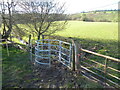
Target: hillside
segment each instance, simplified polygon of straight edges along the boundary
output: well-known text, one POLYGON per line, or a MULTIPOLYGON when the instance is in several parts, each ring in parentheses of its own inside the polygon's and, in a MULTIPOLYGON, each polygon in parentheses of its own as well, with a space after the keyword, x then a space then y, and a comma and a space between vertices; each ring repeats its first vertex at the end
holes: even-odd
POLYGON ((84 21, 97 22, 118 22, 118 10, 104 10, 100 11, 96 11, 84 12, 75 14, 71 14, 69 17, 69 20, 75 20, 84 21))

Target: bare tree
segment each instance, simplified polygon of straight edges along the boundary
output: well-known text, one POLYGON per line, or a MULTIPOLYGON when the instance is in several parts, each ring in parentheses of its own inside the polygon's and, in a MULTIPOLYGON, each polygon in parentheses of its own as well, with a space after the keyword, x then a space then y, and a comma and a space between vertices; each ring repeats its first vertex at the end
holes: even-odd
POLYGON ((17 12, 19 8, 16 8, 16 11, 15 8, 17 5, 17 0, 11 0, 11 2, 6 2, 4 1, 0 2, 0 10, 2 25, 2 31, 1 29, 0 33, 2 37, 2 39, 8 39, 11 35, 14 36, 21 37, 26 35, 24 28, 19 27, 17 23, 15 23, 19 20, 15 17, 19 14, 16 14, 19 12, 17 12))
POLYGON ((1 14, 3 26, 2 35, 2 39, 7 39, 10 35, 12 31, 13 22, 12 15, 13 8, 15 7, 15 3, 13 2, 2 2, 0 3, 1 9, 1 14))
POLYGON ((40 39, 40 36, 43 34, 49 34, 49 35, 54 33, 56 32, 64 29, 66 24, 67 24, 67 20, 65 20, 66 15, 64 13, 64 4, 60 5, 59 3, 56 3, 52 1, 53 2, 49 1, 51 2, 48 1, 44 2, 45 1, 39 2, 41 1, 37 2, 33 1, 34 2, 27 2, 21 1, 20 3, 19 1, 19 6, 24 13, 20 14, 25 16, 21 18, 22 23, 28 27, 26 28, 30 27, 29 28, 28 32, 33 34, 37 35, 38 39, 40 39), (64 21, 61 21, 62 20, 64 21))

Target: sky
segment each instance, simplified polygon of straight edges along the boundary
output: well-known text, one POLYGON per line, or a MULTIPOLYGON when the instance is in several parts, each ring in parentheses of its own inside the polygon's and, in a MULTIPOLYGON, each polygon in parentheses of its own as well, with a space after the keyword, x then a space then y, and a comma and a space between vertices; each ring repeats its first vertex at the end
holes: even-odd
MULTIPOLYGON (((118 3, 120 0, 55 0, 55 1, 63 3, 65 2, 66 3, 65 6, 66 13, 72 14, 73 13, 79 13, 85 11, 86 12, 87 11, 100 10, 104 10, 108 9, 106 10, 114 9, 118 9, 118 3)), ((37 0, 38 1, 50 1, 48 0, 37 0)), ((8 1, 6 0, 5 0, 3 1, 8 1)), ((0 0, 1 1, 2 1, 4 0, 0 0)), ((9 1, 11 0, 7 0, 9 1)), ((16 0, 18 1, 20 0, 16 0)), ((36 1, 34 0, 32 0, 34 1, 36 1)))
POLYGON ((65 12, 70 13, 77 13, 85 11, 99 10, 112 9, 118 9, 118 3, 120 0, 58 0, 61 2, 66 2, 66 9, 67 11, 65 12))

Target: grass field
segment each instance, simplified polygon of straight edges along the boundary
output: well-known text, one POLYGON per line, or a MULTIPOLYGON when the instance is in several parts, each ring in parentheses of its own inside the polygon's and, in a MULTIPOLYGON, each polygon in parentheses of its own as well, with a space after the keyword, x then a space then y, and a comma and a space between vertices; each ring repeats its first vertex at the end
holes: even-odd
MULTIPOLYGON (((55 35, 59 35, 65 37, 71 37, 78 40, 82 46, 84 48, 90 50, 106 55, 117 58, 120 58, 120 55, 118 53, 118 23, 112 22, 91 22, 75 21, 68 21, 68 25, 67 25, 65 30, 60 31, 56 33, 55 34, 55 35), (97 47, 96 51, 91 49, 95 47, 97 47)), ((28 41, 29 34, 22 38, 26 41, 28 41)), ((21 25, 21 28, 25 28, 29 30, 29 28, 24 25, 21 25)), ((14 41, 19 42, 19 39, 18 41, 15 37, 14 41)))
MULTIPOLYGON (((66 37, 72 37, 80 43, 82 47, 83 48, 94 51, 99 53, 117 58, 119 58, 120 57, 118 53, 118 25, 117 23, 105 22, 89 22, 73 21, 69 21, 68 25, 66 29, 55 34, 58 35, 66 37), (92 48, 97 48, 93 50, 92 48)), ((3 65, 3 87, 17 87, 15 88, 22 87, 30 87, 30 85, 36 87, 40 86, 36 84, 41 78, 36 77, 34 76, 31 64, 29 60, 29 56, 27 52, 13 48, 9 48, 10 54, 10 56, 7 56, 7 53, 5 48, 2 49, 3 65)), ((83 85, 84 86, 80 86, 84 88, 86 87, 89 88, 94 86, 95 88, 98 87, 102 87, 93 83, 86 80, 83 80, 77 81, 83 85)), ((117 64, 112 65, 114 68, 114 65, 116 69, 118 69, 117 64)), ((69 86, 68 82, 66 87, 67 87, 71 86, 71 82, 69 86)), ((98 60, 98 59, 99 58, 95 59, 98 60)), ((28 36, 24 37, 25 38, 28 36)), ((101 61, 100 59, 99 61, 101 61)))
POLYGON ((69 37, 83 38, 87 39, 100 40, 114 40, 114 41, 118 40, 118 23, 110 22, 90 22, 74 21, 69 21, 66 30, 59 32, 57 34, 62 36, 69 37))
POLYGON ((82 47, 83 48, 93 51, 97 52, 101 54, 107 55, 112 57, 119 58, 120 56, 118 53, 118 23, 110 22, 90 22, 74 21, 68 21, 68 27, 67 25, 66 30, 61 31, 55 34, 58 35, 66 37, 72 37, 80 42, 80 43, 82 47), (92 50, 92 48, 93 48, 96 47, 96 50, 92 50))
MULTIPOLYGON (((80 45, 81 43, 82 48, 84 48, 101 54, 113 57, 120 59, 120 54, 118 52, 118 23, 108 22, 88 22, 74 21, 70 21, 67 23, 69 23, 66 30, 56 33, 61 36, 68 37, 72 37, 79 42, 80 45)), ((86 57, 90 59, 91 60, 94 60, 100 62, 104 64, 104 58, 99 58, 101 57, 95 56, 93 55, 92 57, 88 55, 86 57)), ((114 68, 119 70, 120 68, 118 64, 119 63, 115 63, 111 61, 110 60, 108 66, 110 66, 114 68)), ((107 69, 109 73, 110 71, 111 73, 111 74, 116 76, 119 77, 119 74, 117 72, 113 72, 112 70, 107 69)), ((93 65, 94 63, 89 61, 89 60, 84 60, 84 62, 89 63, 92 67, 92 63, 93 65)), ((97 66, 93 66, 99 69, 104 70, 104 68, 99 65, 97 66)), ((116 80, 109 76, 106 77, 116 82, 120 82, 117 80, 116 80)), ((103 73, 101 73, 98 71, 94 70, 95 73, 96 71, 99 75, 103 75, 103 73)), ((94 69, 89 67, 90 70, 92 70, 94 69)))
MULTIPOLYGON (((81 89, 82 88, 98 88, 98 89, 99 90, 99 88, 104 88, 103 87, 103 86, 90 80, 89 80, 82 76, 80 76, 76 79, 75 80, 73 79, 75 82, 71 81, 73 82, 70 81, 75 76, 72 76, 72 78, 68 78, 69 76, 69 74, 66 78, 66 76, 63 76, 63 78, 62 79, 58 81, 56 82, 57 79, 55 78, 56 74, 55 72, 54 76, 52 72, 48 71, 49 72, 49 76, 47 77, 43 77, 43 79, 41 76, 43 72, 40 72, 39 69, 34 66, 30 61, 29 57, 29 53, 22 50, 17 49, 13 47, 11 47, 9 48, 10 56, 7 56, 6 48, 3 48, 2 51, 2 58, 3 56, 2 61, 2 85, 3 89, 10 88, 41 88, 39 87, 44 88, 48 88, 50 84, 56 85, 57 82, 59 82, 63 83, 63 82, 60 81, 64 79, 64 85, 60 86, 62 88, 69 88, 74 87, 74 83, 79 84, 80 84, 81 89), (45 81, 40 81, 43 80, 45 81), (69 80, 69 83, 68 81, 69 80)), ((44 74, 44 76, 48 75, 46 74, 44 74)), ((66 75, 66 73, 63 74, 64 75, 64 74, 66 75)))
MULTIPOLYGON (((65 37, 71 37, 78 40, 82 46, 84 48, 90 50, 106 55, 111 56, 117 58, 119 58, 120 56, 118 53, 118 23, 112 22, 91 22, 75 21, 68 21, 68 25, 67 25, 65 30, 60 31, 56 33, 55 34, 55 35, 59 35, 65 37), (90 49, 95 47, 97 47, 97 49, 95 50, 90 49)), ((29 41, 27 40, 29 36, 27 34, 26 36, 22 38, 26 41, 29 41)), ((21 27, 29 29, 30 28, 28 28, 23 25, 21 25, 21 27)), ((19 40, 15 39, 14 40, 14 41, 19 42, 19 40)))

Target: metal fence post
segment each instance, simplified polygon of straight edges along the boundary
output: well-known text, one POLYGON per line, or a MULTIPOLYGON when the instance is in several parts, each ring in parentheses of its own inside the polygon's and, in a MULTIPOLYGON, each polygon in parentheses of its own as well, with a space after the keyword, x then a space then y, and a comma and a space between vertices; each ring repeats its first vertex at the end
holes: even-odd
MULTIPOLYGON (((44 35, 42 35, 42 45, 41 49, 44 50, 44 45, 43 47, 44 43, 44 35)), ((42 53, 42 55, 43 55, 43 54, 42 53)))
POLYGON ((49 67, 51 67, 51 46, 50 41, 48 41, 48 45, 49 55, 49 67))
POLYGON ((70 43, 69 51, 70 49, 69 54, 69 58, 70 68, 71 66, 71 60, 72 62, 71 58, 72 60, 71 56, 72 52, 72 47, 70 43))
POLYGON ((33 49, 32 44, 32 39, 30 42, 30 58, 32 62, 32 57, 33 59, 32 54, 32 47, 33 49))
POLYGON ((62 43, 63 42, 59 41, 59 61, 61 61, 61 51, 62 43))

